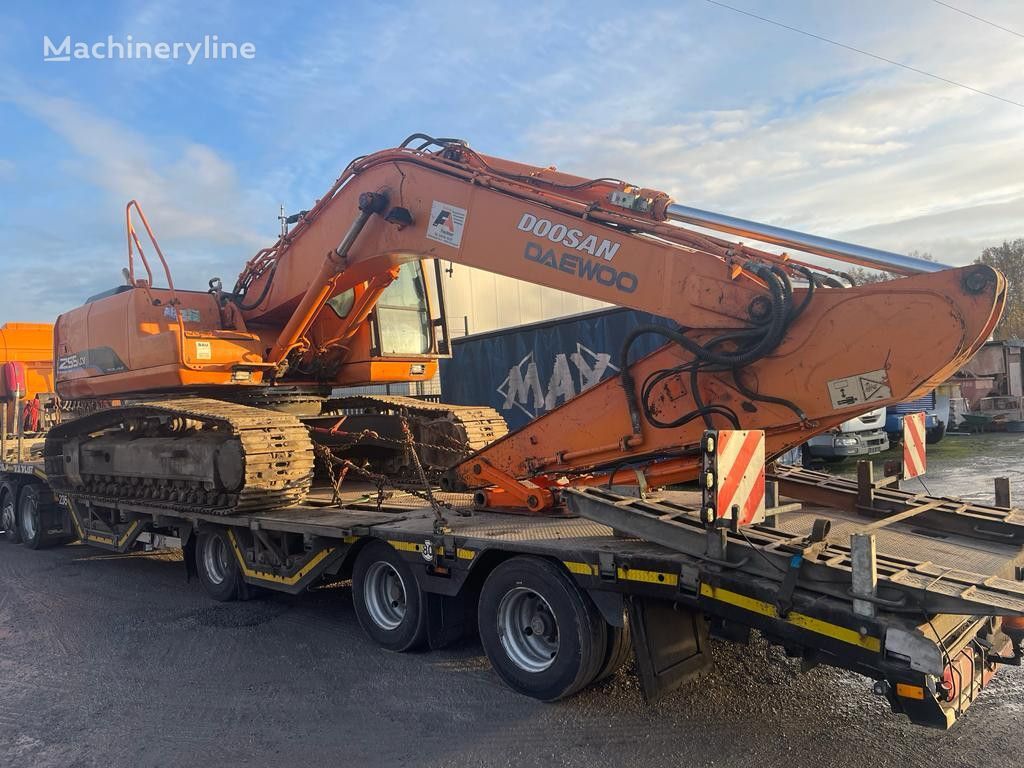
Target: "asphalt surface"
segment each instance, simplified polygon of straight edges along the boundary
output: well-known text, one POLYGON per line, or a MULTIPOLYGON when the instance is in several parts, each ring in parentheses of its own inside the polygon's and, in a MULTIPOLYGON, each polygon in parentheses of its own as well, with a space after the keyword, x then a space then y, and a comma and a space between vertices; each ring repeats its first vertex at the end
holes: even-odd
MULTIPOLYGON (((269 595, 245 603, 219 604, 206 597, 198 583, 186 583, 181 559, 166 555, 111 556, 79 545, 39 552, 0 543, 0 766, 306 766, 646 766, 857 766, 1024 766, 1021 714, 1024 710, 1024 671, 1006 668, 953 731, 942 733, 911 725, 870 692, 869 680, 827 667, 800 673, 799 664, 759 641, 747 648, 719 642, 713 671, 656 706, 645 706, 629 669, 568 701, 545 705, 512 693, 495 677, 475 640, 440 652, 399 655, 379 650, 360 632, 346 585, 297 596, 269 595)), ((953 442, 934 452, 933 492, 947 492, 971 473, 1021 472, 1017 442, 1006 437, 997 447, 1000 460, 976 459, 977 451, 953 442)))

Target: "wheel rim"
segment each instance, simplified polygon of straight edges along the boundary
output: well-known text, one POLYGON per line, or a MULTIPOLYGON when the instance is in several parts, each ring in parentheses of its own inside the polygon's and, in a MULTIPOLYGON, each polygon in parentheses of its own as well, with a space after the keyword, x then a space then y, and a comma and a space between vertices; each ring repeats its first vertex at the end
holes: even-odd
POLYGON ((36 503, 30 498, 23 504, 20 517, 21 521, 22 533, 24 539, 30 541, 34 539, 36 534, 36 503))
POLYGON ((2 506, 0 506, 0 527, 5 532, 13 533, 15 529, 16 518, 15 513, 14 500, 9 492, 3 496, 2 506))
POLYGON ((381 628, 388 631, 396 630, 404 620, 407 610, 407 597, 404 583, 399 573, 391 564, 384 561, 377 561, 370 566, 365 577, 363 591, 364 602, 371 619, 381 628))
POLYGON ((559 647, 557 622, 547 601, 539 593, 524 587, 517 587, 506 593, 500 601, 497 612, 499 637, 506 654, 517 666, 526 671, 535 673, 545 671, 554 663, 559 647))
POLYGON ((228 552, 222 537, 218 536, 211 536, 206 541, 203 554, 203 563, 208 579, 214 584, 218 585, 224 583, 228 577, 230 568, 228 557, 228 552))

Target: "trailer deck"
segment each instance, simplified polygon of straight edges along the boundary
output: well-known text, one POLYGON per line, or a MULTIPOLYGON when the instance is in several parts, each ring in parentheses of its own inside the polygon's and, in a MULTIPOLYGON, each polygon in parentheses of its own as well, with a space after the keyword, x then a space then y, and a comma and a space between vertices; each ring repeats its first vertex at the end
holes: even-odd
MULTIPOLYGON (((78 538, 103 549, 122 552, 166 536, 179 538, 192 573, 196 538, 205 531, 223 530, 245 585, 297 593, 325 581, 351 578, 359 552, 371 542, 385 542, 409 566, 427 602, 427 635, 431 647, 440 648, 474 630, 475 603, 488 574, 499 564, 520 555, 556 563, 591 600, 609 626, 622 628, 628 614, 642 690, 652 700, 691 678, 709 662, 709 634, 745 643, 754 629, 810 665, 821 663, 853 670, 874 680, 874 690, 917 723, 946 729, 975 701, 999 663, 1018 663, 1017 643, 1001 631, 993 616, 1024 616, 1024 520, 1013 511, 962 505, 961 513, 988 515, 983 535, 959 525, 945 526, 928 514, 947 502, 889 490, 888 501, 903 507, 881 519, 856 509, 777 498, 765 523, 738 530, 708 531, 698 518, 700 495, 694 491, 667 491, 642 500, 596 489, 566 491, 574 517, 528 517, 471 508, 472 495, 444 494, 444 525, 423 495, 348 481, 340 490, 319 487, 301 506, 229 516, 175 512, 127 501, 101 510, 60 498, 42 524, 51 537, 78 538), (872 533, 874 591, 852 590, 857 570, 850 537, 866 529, 872 533)), ((44 477, 38 461, 0 466, 5 482, 36 482, 44 477)), ((789 483, 813 479, 790 470, 789 483)))

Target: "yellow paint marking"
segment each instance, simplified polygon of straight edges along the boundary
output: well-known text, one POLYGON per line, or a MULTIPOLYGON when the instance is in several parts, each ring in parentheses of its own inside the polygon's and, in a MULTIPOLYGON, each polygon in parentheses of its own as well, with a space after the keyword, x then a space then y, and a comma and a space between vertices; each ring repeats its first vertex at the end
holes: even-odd
POLYGON ((288 585, 293 585, 297 583, 309 573, 322 561, 334 551, 333 547, 325 548, 312 557, 301 569, 291 576, 283 576, 275 574, 266 573, 249 568, 245 561, 232 529, 228 529, 227 533, 243 573, 246 577, 288 585))
MULTIPOLYGON (((123 547, 132 534, 139 526, 139 521, 135 519, 124 534, 120 538, 116 538, 113 534, 108 535, 104 534, 94 534, 90 533, 85 536, 86 540, 115 546, 118 548, 123 547)), ((76 526, 81 530, 76 519, 76 526)))
POLYGON ((422 545, 420 544, 396 540, 388 540, 387 543, 397 550, 401 551, 416 552, 421 551, 422 545))
POLYGON ((596 567, 587 563, 567 561, 563 561, 567 569, 571 572, 580 575, 584 575, 591 576, 596 575, 597 571, 596 567))
POLYGON ((619 579, 656 584, 661 584, 674 587, 678 585, 678 575, 670 573, 620 567, 617 570, 617 575, 619 579))
MULTIPOLYGON (((797 627, 860 647, 876 653, 881 649, 881 639, 870 636, 863 636, 856 631, 796 612, 790 612, 783 620, 797 627)), ((742 609, 772 618, 780 618, 774 605, 729 590, 714 587, 706 583, 701 583, 700 588, 701 595, 733 605, 742 609)))

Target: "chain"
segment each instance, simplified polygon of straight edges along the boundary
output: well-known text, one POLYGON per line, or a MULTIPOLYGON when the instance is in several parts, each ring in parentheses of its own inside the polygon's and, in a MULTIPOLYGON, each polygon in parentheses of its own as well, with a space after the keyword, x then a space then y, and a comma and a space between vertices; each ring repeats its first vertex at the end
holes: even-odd
POLYGON ((431 487, 414 446, 413 437, 407 419, 403 416, 400 422, 412 461, 420 480, 423 484, 427 499, 435 515, 434 532, 438 534, 449 532, 448 523, 441 510, 441 506, 435 498, 431 487))
MULTIPOLYGON (((436 498, 424 468, 415 449, 416 445, 425 445, 414 441, 407 421, 403 416, 401 424, 405 440, 386 439, 374 432, 362 432, 358 439, 369 438, 402 446, 408 452, 417 476, 415 485, 409 484, 359 465, 348 459, 338 457, 326 446, 314 443, 314 451, 328 464, 328 471, 333 489, 332 503, 341 502, 341 485, 349 472, 353 471, 376 485, 377 489, 377 507, 379 512, 387 496, 386 487, 391 487, 428 502, 435 516, 434 533, 440 535, 450 532, 443 509, 458 515, 467 514, 452 505, 436 498)), ((461 452, 442 446, 426 446, 452 452, 461 452)))

